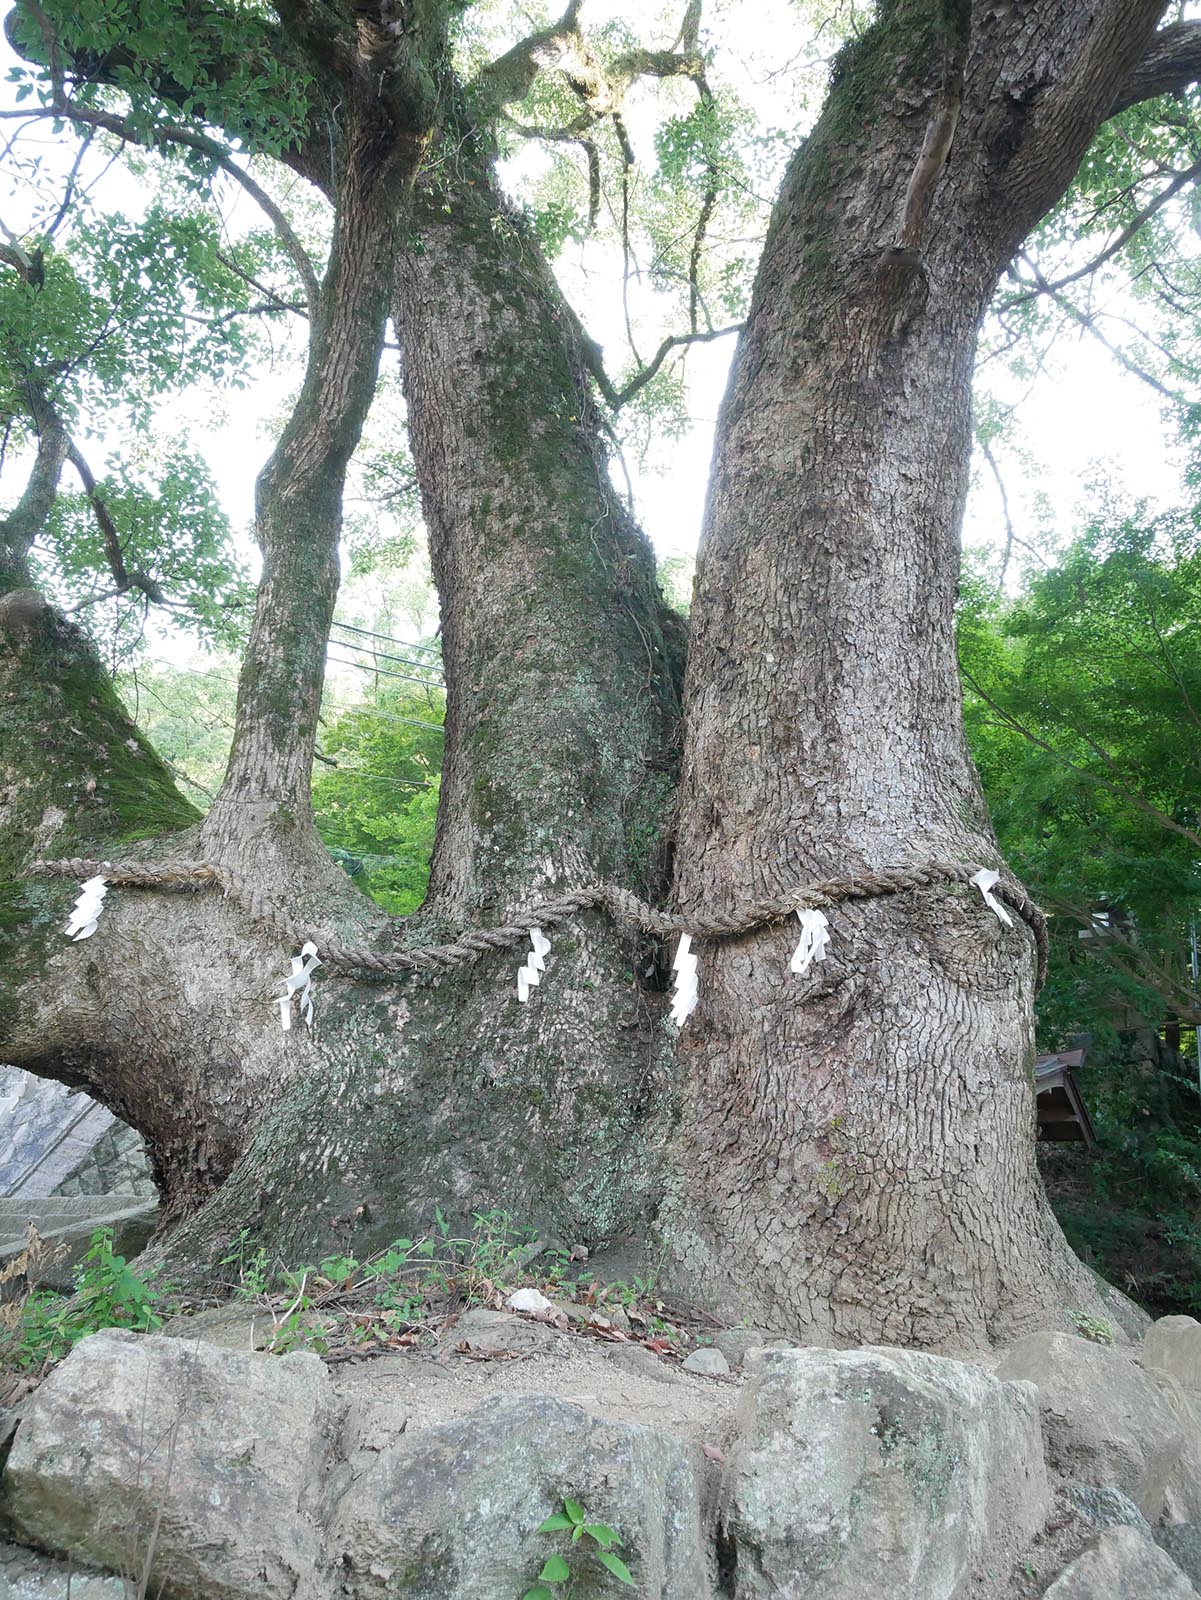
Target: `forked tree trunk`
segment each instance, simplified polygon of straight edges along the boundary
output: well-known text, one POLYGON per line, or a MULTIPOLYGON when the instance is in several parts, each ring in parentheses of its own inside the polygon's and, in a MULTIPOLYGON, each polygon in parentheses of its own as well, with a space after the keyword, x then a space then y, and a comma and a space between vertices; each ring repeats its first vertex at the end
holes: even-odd
MULTIPOLYGON (((364 1251, 430 1217, 500 1206, 563 1237, 595 1242, 644 1225, 672 1173, 662 1232, 700 1295, 809 1336, 941 1346, 976 1344, 1092 1301, 1044 1205, 1033 1166, 1030 943, 965 891, 930 891, 834 912, 831 956, 800 981, 787 970, 794 935, 777 930, 705 953, 701 1007, 682 1036, 688 1091, 680 1143, 667 1153, 677 1108, 651 954, 595 917, 557 933, 542 988, 522 1007, 507 957, 435 982, 378 985, 317 973, 318 1025, 281 1034, 272 1004, 290 953, 219 896, 113 893, 96 939, 66 947, 55 927, 74 891, 33 881, 10 889, 0 936, 0 1056, 88 1086, 148 1135, 179 1226, 170 1242, 178 1258, 211 1262, 243 1230, 294 1263, 336 1244, 364 1251)), ((969 385, 979 318, 1006 259, 1068 183, 1096 126, 1124 96, 1162 6, 1147 0, 1081 0, 1063 7, 894 0, 840 64, 830 103, 784 184, 723 415, 694 612, 676 895, 686 913, 724 911, 832 874, 940 857, 992 861, 996 851, 963 741, 951 634, 969 440, 969 385), (966 77, 956 74, 970 20, 966 77)), ((675 653, 645 547, 610 490, 567 315, 531 241, 496 202, 486 167, 463 145, 463 190, 418 212, 422 248, 398 262, 393 311, 404 348, 411 430, 443 603, 449 713, 445 780, 430 899, 404 937, 429 942, 549 891, 605 877, 655 892, 673 774, 675 653)), ((6 709, 1 800, 13 820, 5 877, 35 853, 120 852, 118 797, 135 767, 167 828, 186 827, 189 813, 131 734, 86 652, 51 618, 17 600, 0 612, 6 709), (39 738, 63 721, 79 738, 41 754, 39 738), (75 676, 51 688, 47 662, 62 648, 75 676)), ((317 857, 303 817, 296 849, 277 841, 299 770, 258 681, 246 683, 232 784, 200 838, 311 921, 387 941, 383 920, 317 857), (248 798, 262 815, 244 832, 235 805, 248 798), (285 778, 273 809, 264 769, 285 778)), ((259 644, 293 612, 307 631, 289 657, 306 678, 298 737, 311 738, 313 650, 331 601, 327 542, 260 612, 259 644)), ((199 846, 187 833, 136 848, 185 854, 199 846)))
MULTIPOLYGON (((816 131, 795 159, 779 200, 721 420, 692 616, 677 890, 682 909, 725 911, 826 878, 937 860, 1000 864, 964 736, 952 629, 970 448, 970 387, 979 321, 1015 241, 1059 195, 1153 25, 1156 6, 1108 8, 1109 50, 1101 46, 1105 8, 1065 8, 1053 23, 998 5, 975 6, 962 109, 946 169, 926 200, 910 182, 925 132, 958 95, 954 14, 966 29, 969 9, 899 4, 851 51, 816 131)), ((987 1342, 1093 1300, 1091 1287, 1052 1219, 1034 1163, 1032 938, 1024 927, 1004 928, 973 889, 947 887, 859 903, 831 911, 832 946, 803 979, 789 972, 796 924, 706 954, 699 1007, 681 1040, 688 1081, 681 1188, 665 1225, 693 1279, 753 1319, 825 1339, 943 1347, 987 1342)))
MULTIPOLYGON (((0 1057, 83 1084, 146 1135, 175 1229, 164 1243, 176 1262, 211 1263, 245 1227, 272 1253, 296 1262, 336 1247, 365 1251, 431 1221, 435 1207, 456 1220, 498 1206, 562 1239, 593 1242, 646 1229, 657 1202, 674 1102, 664 1037, 646 984, 654 953, 598 916, 555 934, 542 989, 520 1006, 514 978, 524 950, 434 982, 366 983, 319 971, 316 1027, 282 1033, 274 1006, 292 952, 219 895, 111 890, 100 930, 85 946, 67 946, 58 931, 75 889, 30 880, 55 917, 37 930, 38 977, 21 984, 22 1018, 0 1034, 0 1057)), ((423 943, 502 917, 518 903, 603 877, 653 893, 665 880, 661 826, 672 784, 682 650, 656 588, 651 552, 611 489, 568 318, 533 243, 501 209, 482 164, 448 219, 438 205, 421 208, 422 248, 399 262, 394 314, 404 345, 412 432, 442 596, 449 708, 443 814, 429 902, 404 935, 423 943)), ((202 857, 224 863, 284 903, 293 918, 388 945, 398 936, 342 875, 312 859, 307 816, 296 804, 294 743, 312 742, 311 706, 287 704, 275 672, 249 675, 242 699, 257 698, 215 811, 193 832, 125 849, 68 821, 18 854, 202 857)), ((260 651, 293 619, 287 650, 295 675, 311 682, 304 656, 332 603, 328 541, 296 540, 302 520, 267 573, 255 624, 260 651)), ((9 694, 39 694, 46 672, 13 636, 9 694)), ((22 771, 45 793, 62 781, 24 749, 22 771)), ((24 922, 12 934, 12 952, 34 935, 24 922)))

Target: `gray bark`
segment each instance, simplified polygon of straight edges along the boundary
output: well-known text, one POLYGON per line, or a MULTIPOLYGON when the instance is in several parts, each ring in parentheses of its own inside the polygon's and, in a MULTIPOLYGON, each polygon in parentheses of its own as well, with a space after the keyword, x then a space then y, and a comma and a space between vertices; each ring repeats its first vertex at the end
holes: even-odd
MULTIPOLYGON (((521 1007, 514 979, 524 951, 435 982, 380 986, 319 972, 316 1027, 282 1034, 273 1005, 291 954, 219 896, 111 891, 99 932, 86 947, 69 947, 47 922, 40 977, 22 982, 23 1013, 0 1038, 4 1058, 82 1083, 146 1135, 177 1226, 165 1245, 179 1264, 217 1260, 244 1227, 281 1259, 308 1260, 330 1248, 369 1249, 431 1221, 435 1206, 454 1219, 499 1206, 565 1240, 596 1242, 647 1228, 657 1198, 674 1101, 663 1036, 640 974, 654 956, 599 918, 555 936, 543 990, 521 1007)), ((664 882, 661 824, 672 779, 680 652, 656 588, 651 553, 612 492, 569 321, 531 241, 492 225, 502 214, 483 164, 448 221, 439 207, 422 211, 423 248, 400 262, 394 312, 406 346, 405 380, 444 610, 449 709, 445 811, 430 901, 404 934, 420 942, 500 917, 518 901, 604 876, 650 891, 664 882), (446 409, 472 424, 471 436, 441 429, 446 409), (533 430, 513 414, 515 393, 532 408, 533 430)), ((284 899, 290 913, 330 929, 396 939, 345 878, 308 869, 305 844, 289 849, 282 805, 274 806, 275 841, 258 824, 267 804, 239 823, 235 777, 202 827, 129 853, 218 858, 284 899)), ((310 628, 311 596, 268 579, 259 609, 310 628)), ((118 853, 72 834, 36 844, 42 854, 118 853)), ((250 719, 259 773, 278 773, 270 742, 250 719)), ((64 915, 74 890, 44 883, 36 888, 64 915)))
MULTIPOLYGON (((923 6, 896 4, 847 56, 818 128, 793 161, 778 203, 721 419, 693 606, 676 888, 682 907, 724 910, 826 877, 938 858, 997 863, 998 852, 965 744, 952 629, 970 448, 970 384, 979 321, 1012 247, 1065 189, 1092 134, 1149 37, 1161 6, 973 7, 959 125, 916 248, 909 233, 914 164, 947 96, 948 38, 923 6)), ((1032 954, 1026 929, 1005 930, 973 892, 934 890, 837 910, 830 957, 801 980, 790 974, 791 933, 763 933, 705 957, 701 1005, 681 1039, 688 1080, 681 1182, 666 1228, 689 1271, 753 1319, 822 1339, 960 1347, 1002 1338, 1093 1296, 1051 1217, 1034 1164, 1032 954)))
MULTIPOLYGON (((97 941, 67 947, 55 929, 73 894, 61 885, 12 884, 1 932, 0 1056, 85 1085, 146 1134, 180 1226, 170 1240, 177 1259, 212 1263, 243 1230, 294 1263, 336 1244, 363 1251, 430 1219, 499 1206, 565 1240, 600 1241, 643 1229, 674 1174, 662 1230, 698 1291, 794 1333, 939 1346, 980 1343, 1093 1302, 1043 1203, 1033 1165, 1030 950, 1024 930, 1005 931, 972 895, 929 892, 835 912, 832 957, 802 983, 787 974, 790 934, 763 933, 710 953, 679 1057, 688 1082, 683 1131, 669 1159, 679 1076, 666 1061, 653 954, 595 918, 555 935, 546 978, 527 1007, 515 1000, 515 960, 497 959, 453 977, 392 987, 317 974, 318 1026, 282 1035, 272 1006, 290 953, 218 896, 112 894, 97 941)), ((993 285, 1019 238, 1064 190, 1098 122, 1121 97, 1162 8, 1144 0, 1033 7, 975 4, 962 84, 947 41, 970 8, 896 0, 842 62, 827 111, 786 178, 723 413, 694 614, 676 893, 684 910, 722 911, 831 873, 942 856, 996 859, 963 739, 951 634, 976 329, 993 285)), ((427 942, 551 890, 607 877, 655 893, 670 843, 678 645, 655 592, 650 556, 608 485, 573 328, 531 240, 497 202, 484 158, 459 139, 449 211, 418 196, 421 249, 398 258, 392 307, 403 345, 411 430, 444 610, 449 713, 445 780, 430 899, 404 936, 427 942)), ((292 430, 259 507, 270 559, 239 712, 239 742, 226 789, 198 838, 159 767, 136 768, 161 809, 136 853, 209 854, 254 874, 301 919, 395 938, 317 853, 303 800, 322 644, 333 600, 336 509, 292 430), (309 482, 319 527, 295 525, 286 485, 309 482)), ((18 599, 5 610, 3 761, 14 828, 4 877, 35 853, 120 853, 117 793, 142 754, 96 668, 57 621, 18 599), (48 664, 60 650, 78 669, 56 700, 48 664), (40 754, 37 731, 73 729, 40 754), (58 792, 71 794, 62 819, 45 809, 58 792)), ((355 379, 346 388, 318 330, 311 393, 319 458, 336 476, 363 409, 360 377, 379 336, 381 297, 356 279, 365 296, 345 333, 355 379)), ((346 226, 366 221, 373 260, 387 222, 367 198, 346 226)))

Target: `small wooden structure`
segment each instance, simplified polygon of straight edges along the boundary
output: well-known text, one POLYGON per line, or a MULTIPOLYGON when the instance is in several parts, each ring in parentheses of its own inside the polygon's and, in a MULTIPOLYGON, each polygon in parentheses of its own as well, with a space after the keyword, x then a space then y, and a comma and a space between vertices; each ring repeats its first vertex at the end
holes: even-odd
POLYGON ((1084 1046, 1071 1050, 1037 1056, 1035 1064, 1035 1084, 1037 1099, 1038 1136, 1039 1141, 1080 1142, 1091 1147, 1095 1142, 1095 1131, 1074 1078, 1074 1071, 1084 1064, 1086 1052, 1084 1046))

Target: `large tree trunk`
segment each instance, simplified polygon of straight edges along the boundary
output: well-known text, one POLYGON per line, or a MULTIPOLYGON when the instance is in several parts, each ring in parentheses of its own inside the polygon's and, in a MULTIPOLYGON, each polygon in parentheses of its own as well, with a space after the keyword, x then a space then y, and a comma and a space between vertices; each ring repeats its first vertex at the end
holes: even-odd
MULTIPOLYGON (((652 892, 664 882, 662 831, 673 782, 681 645, 655 585, 652 554, 610 487, 573 330, 535 245, 497 200, 486 164, 472 161, 447 210, 443 194, 416 197, 420 245, 398 259, 393 314, 401 344, 410 429, 442 607, 447 713, 442 798, 429 898, 405 929, 406 942, 428 943, 499 921, 521 904, 602 879, 652 892)), ((246 1224, 293 1259, 334 1243, 364 1250, 431 1222, 436 1207, 454 1221, 497 1207, 553 1238, 592 1244, 646 1233, 661 1193, 665 1146, 675 1121, 675 1085, 653 992, 654 951, 595 913, 554 932, 543 984, 523 1006, 514 982, 524 949, 458 973, 382 987, 317 977, 322 1013, 304 1072, 259 1126, 252 1147, 211 1204, 176 1240, 176 1249, 198 1254, 246 1224)))
MULTIPOLYGON (((0 1030, 0 1057, 82 1084, 146 1135, 175 1229, 165 1243, 178 1263, 214 1261, 245 1227, 272 1253, 296 1262, 337 1246, 366 1251, 443 1214, 458 1220, 498 1206, 562 1239, 595 1242, 646 1229, 657 1201, 674 1104, 664 1037, 656 1025, 653 952, 597 914, 555 934, 542 989, 520 1006, 514 981, 524 950, 433 981, 412 977, 386 985, 318 971, 315 1027, 282 1033, 274 1006, 292 951, 221 895, 112 890, 94 939, 69 947, 49 922, 22 1025, 0 1030)), ((531 240, 501 208, 482 162, 451 210, 420 204, 421 246, 399 260, 393 312, 404 346, 411 429, 442 598, 449 708, 443 810, 429 903, 404 929, 408 942, 429 943, 559 889, 604 879, 652 892, 666 881, 662 827, 673 782, 682 640, 658 594, 650 550, 611 489, 569 317, 531 240)), ((24 854, 205 858, 230 869, 283 904, 293 919, 389 947, 397 931, 316 853, 296 785, 313 740, 312 654, 333 605, 336 495, 279 494, 291 462, 311 471, 314 446, 293 450, 294 425, 261 483, 259 524, 267 553, 229 778, 210 817, 189 833, 121 850, 102 831, 28 840, 24 854), (270 640, 285 632, 287 664, 303 696, 284 696, 270 640)), ((75 890, 41 884, 34 890, 63 915, 75 890)), ((28 762, 48 793, 61 777, 28 762)), ((45 669, 30 661, 30 691, 45 669)))
MULTIPOLYGON (((964 737, 952 631, 970 450, 970 388, 978 324, 1013 244, 1066 188, 1085 145, 1152 29, 1159 7, 1063 7, 1053 23, 1007 6, 975 6, 965 84, 960 82, 970 8, 897 3, 845 57, 821 122, 785 178, 721 420, 692 617, 677 888, 683 910, 725 912, 821 879, 936 860, 1000 864, 964 737), (945 174, 914 164, 944 140, 962 91, 963 106, 945 174)), ((679 1255, 714 1295, 761 1321, 823 1339, 953 1347, 1005 1336, 1092 1297, 1049 1212, 1034 1163, 1032 944, 1025 927, 1004 928, 973 889, 942 887, 837 908, 828 958, 799 979, 788 968, 798 929, 761 933, 706 954, 699 1007, 681 1041, 689 1077, 681 1187, 669 1225, 679 1255)))
MULTIPOLYGON (((73 891, 40 883, 12 888, 0 932, 0 1055, 88 1087, 148 1135, 173 1216, 177 1258, 211 1262, 244 1229, 293 1262, 336 1244, 364 1250, 445 1211, 503 1208, 562 1237, 593 1242, 644 1227, 672 1170, 664 1233, 697 1286, 760 1320, 819 1337, 964 1346, 1091 1302, 1041 1199, 1033 1164, 1030 943, 963 890, 928 890, 835 911, 831 957, 802 981, 787 972, 792 936, 777 930, 705 951, 701 1005, 682 1037, 689 1084, 679 1145, 667 1156, 677 1108, 650 951, 594 915, 553 933, 547 974, 527 1006, 515 997, 516 955, 435 980, 383 985, 318 971, 316 1027, 281 1033, 273 1006, 291 950, 222 896, 114 891, 95 939, 70 947, 55 930, 73 891)), ((676 895, 699 921, 834 874, 937 858, 996 859, 963 739, 951 636, 976 328, 997 276, 1021 236, 1064 190, 1097 124, 1120 99, 1161 7, 1144 0, 1033 7, 895 0, 841 63, 829 107, 787 176, 723 415, 697 591, 676 895)), ((569 317, 530 239, 497 202, 485 162, 456 138, 456 189, 417 199, 421 247, 398 260, 392 310, 404 350, 411 431, 443 603, 449 714, 444 794, 429 902, 403 936, 427 944, 553 891, 602 878, 656 891, 674 773, 676 643, 656 593, 649 553, 610 489, 569 317)), ((314 339, 311 428, 286 433, 258 509, 268 556, 228 785, 204 827, 136 847, 138 855, 208 854, 285 903, 292 918, 388 945, 398 934, 319 855, 302 795, 335 573, 336 478, 360 421, 384 300, 350 297, 339 343, 314 339)), ((142 753, 91 658, 59 623, 19 597, 3 613, 10 880, 34 853, 127 853, 128 824, 104 813, 142 753), (24 707, 49 729, 85 704, 79 743, 40 756, 24 707), (48 654, 61 650, 79 671, 47 700, 48 654)), ((392 223, 369 188, 339 214, 353 231, 330 271, 377 258, 392 223)), ((189 814, 146 753, 153 830, 188 827, 189 814)))

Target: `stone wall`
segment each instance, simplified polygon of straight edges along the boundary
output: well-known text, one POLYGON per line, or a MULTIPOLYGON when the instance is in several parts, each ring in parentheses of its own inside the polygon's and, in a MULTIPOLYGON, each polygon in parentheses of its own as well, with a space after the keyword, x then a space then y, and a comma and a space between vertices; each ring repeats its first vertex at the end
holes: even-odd
POLYGON ((152 1199, 156 1193, 142 1141, 135 1132, 90 1098, 54 1081, 40 1079, 12 1066, 0 1066, 0 1196, 21 1199, 102 1194, 130 1194, 152 1199))

